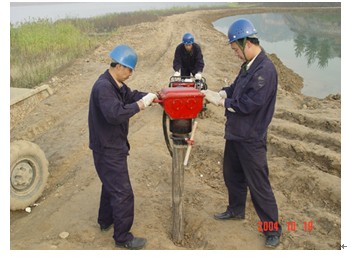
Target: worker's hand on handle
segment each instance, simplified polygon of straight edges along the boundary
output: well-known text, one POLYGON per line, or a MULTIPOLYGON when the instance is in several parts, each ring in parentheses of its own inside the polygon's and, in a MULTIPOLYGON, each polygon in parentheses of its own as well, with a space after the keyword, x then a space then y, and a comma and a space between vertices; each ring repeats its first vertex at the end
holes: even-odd
POLYGON ((196 80, 201 80, 202 78, 202 74, 203 73, 199 72, 197 73, 196 73, 194 77, 195 77, 196 80))
POLYGON ((138 104, 141 110, 145 109, 147 107, 152 104, 152 102, 156 99, 158 99, 157 95, 153 93, 148 93, 147 95, 142 98, 142 99, 138 101, 138 104))
POLYGON ((220 96, 224 99, 227 98, 227 94, 225 90, 222 90, 218 92, 220 96))
POLYGON ((225 97, 224 99, 220 94, 220 93, 209 90, 201 90, 201 93, 205 94, 205 99, 209 102, 217 106, 224 106, 225 97))

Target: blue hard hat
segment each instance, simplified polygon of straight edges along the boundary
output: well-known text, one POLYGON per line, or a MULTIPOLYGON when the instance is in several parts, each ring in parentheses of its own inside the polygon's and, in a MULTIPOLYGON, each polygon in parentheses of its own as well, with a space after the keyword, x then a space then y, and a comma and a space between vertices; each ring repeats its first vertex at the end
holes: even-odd
POLYGON ((184 44, 189 44, 187 45, 192 44, 194 43, 194 38, 192 34, 187 32, 187 33, 184 34, 182 38, 182 43, 184 44))
POLYGON ((254 35, 258 33, 250 20, 242 18, 237 20, 229 27, 228 33, 229 43, 231 43, 240 39, 253 36, 254 35))
POLYGON ((130 47, 126 45, 120 45, 118 46, 117 46, 111 51, 109 55, 113 61, 114 61, 133 70, 134 70, 137 63, 137 55, 135 51, 130 47))

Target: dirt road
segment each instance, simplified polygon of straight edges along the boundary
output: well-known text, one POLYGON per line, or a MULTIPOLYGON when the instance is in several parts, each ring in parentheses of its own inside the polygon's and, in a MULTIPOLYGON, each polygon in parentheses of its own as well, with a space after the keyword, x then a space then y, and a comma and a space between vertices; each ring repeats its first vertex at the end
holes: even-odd
MULTIPOLYGON (((132 89, 155 92, 167 86, 173 71, 171 67, 174 50, 184 32, 191 31, 202 48, 206 65, 204 74, 210 89, 218 91, 223 85, 226 78, 230 83, 238 72, 240 63, 226 43, 226 36, 212 28, 210 21, 234 13, 222 11, 197 11, 162 18, 158 21, 121 28, 115 36, 86 57, 76 61, 47 83, 55 93, 41 102, 11 129, 11 140, 24 139, 37 143, 44 151, 50 163, 50 177, 44 193, 30 214, 24 211, 11 212, 10 249, 89 250, 115 249, 111 231, 101 233, 96 221, 101 184, 94 169, 91 152, 88 148, 88 126, 87 121, 89 97, 92 85, 99 75, 108 68, 108 53, 117 44, 128 44, 137 51, 139 59, 135 74, 126 82, 132 89), (63 232, 70 233, 64 239, 59 236, 63 232)), ((135 196, 135 220, 132 231, 136 235, 148 238, 147 250, 196 249, 264 249, 264 237, 257 230, 258 219, 249 197, 246 220, 237 222, 217 222, 212 217, 215 212, 224 211, 227 203, 227 195, 222 176, 224 114, 222 109, 209 104, 206 117, 199 122, 189 166, 185 172, 184 202, 185 236, 183 245, 175 245, 171 240, 171 159, 164 142, 161 120, 162 110, 161 105, 155 105, 131 118, 129 138, 131 146, 129 161, 129 170, 135 196)), ((279 72, 280 84, 275 115, 269 130, 268 140, 270 176, 279 209, 280 219, 284 229, 279 249, 339 249, 341 229, 341 100, 306 97, 298 93, 302 81, 298 75, 287 69, 272 55, 279 72), (287 222, 296 224, 296 231, 288 231, 287 222), (313 224, 313 230, 308 232, 308 223, 313 224)))

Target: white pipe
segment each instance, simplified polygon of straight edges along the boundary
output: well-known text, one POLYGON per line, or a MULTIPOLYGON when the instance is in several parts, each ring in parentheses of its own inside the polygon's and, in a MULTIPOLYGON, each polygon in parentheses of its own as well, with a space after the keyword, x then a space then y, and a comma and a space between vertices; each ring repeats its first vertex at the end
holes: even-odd
MULTIPOLYGON (((192 148, 192 144, 189 144, 188 148, 187 149, 184 161, 184 166, 187 166, 190 154, 192 148)), ((196 120, 193 125, 192 131, 190 139, 192 142, 194 139, 194 137, 197 125, 198 122, 196 120)))

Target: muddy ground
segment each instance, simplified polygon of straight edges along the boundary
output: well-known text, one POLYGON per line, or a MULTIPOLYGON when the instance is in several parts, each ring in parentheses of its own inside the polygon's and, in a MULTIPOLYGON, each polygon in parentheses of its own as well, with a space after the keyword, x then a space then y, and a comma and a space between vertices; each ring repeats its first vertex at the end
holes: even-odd
MULTIPOLYGON (((88 147, 88 126, 87 121, 89 97, 93 83, 109 66, 108 52, 115 46, 124 43, 130 45, 137 51, 139 59, 135 74, 126 82, 132 89, 155 92, 167 86, 170 77, 173 73, 172 62, 174 50, 184 32, 191 31, 202 48, 206 65, 204 74, 210 89, 217 91, 236 76, 240 63, 226 42, 226 36, 214 29, 211 22, 220 17, 250 11, 244 10, 226 12, 227 11, 198 11, 164 17, 155 22, 145 23, 121 28, 116 35, 85 58, 78 59, 46 83, 53 89, 54 94, 39 103, 23 117, 11 110, 11 140, 22 139, 33 141, 43 149, 49 161, 50 177, 44 193, 30 213, 20 211, 10 212, 10 249, 18 250, 115 250, 111 230, 101 234, 96 220, 101 185, 94 168, 91 152, 88 147), (68 232, 66 239, 59 236, 63 232, 68 232)), ((227 194, 222 175, 224 110, 208 103, 206 117, 200 118, 189 165, 185 171, 184 190, 184 220, 185 234, 183 244, 175 245, 171 239, 171 158, 166 147, 162 131, 162 107, 157 104, 131 118, 129 137, 131 149, 128 161, 131 180, 135 196, 135 219, 132 231, 135 235, 148 238, 147 250, 264 250, 264 236, 257 230, 258 218, 249 197, 245 220, 220 222, 213 219, 214 212, 224 211, 227 204, 227 194)), ((268 157, 271 183, 278 203, 280 219, 284 229, 281 243, 277 249, 290 250, 312 249, 329 250, 340 249, 341 225, 341 102, 339 97, 329 97, 325 99, 303 96, 300 92, 302 80, 296 73, 282 65, 275 55, 271 55, 278 69, 280 83, 275 114, 268 133, 268 157), (296 223, 296 231, 288 231, 287 222, 296 223), (313 224, 312 231, 305 230, 305 222, 313 224)))

